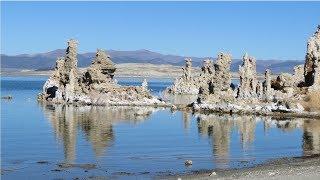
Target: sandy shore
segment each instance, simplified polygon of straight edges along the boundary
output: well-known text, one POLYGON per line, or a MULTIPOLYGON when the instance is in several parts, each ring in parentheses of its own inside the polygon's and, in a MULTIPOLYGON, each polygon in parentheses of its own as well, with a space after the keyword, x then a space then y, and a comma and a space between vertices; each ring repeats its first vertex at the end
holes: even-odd
MULTIPOLYGON (((117 69, 115 73, 115 76, 120 77, 142 77, 169 78, 174 78, 178 77, 182 75, 182 70, 180 66, 164 65, 145 64, 131 63, 125 63, 123 64, 117 64, 116 67, 117 69)), ((54 72, 51 70, 44 71, 34 70, 25 69, 23 70, 16 70, 4 69, 6 70, 1 70, 1 74, 3 75, 22 76, 49 76, 54 72)), ((200 72, 200 68, 194 68, 194 72, 195 74, 199 74, 200 72)), ((86 68, 79 68, 79 72, 84 72, 86 68)))
POLYGON ((312 156, 301 157, 287 158, 283 158, 268 162, 264 164, 255 166, 255 167, 237 169, 221 170, 207 170, 199 171, 188 174, 169 176, 162 177, 158 177, 158 179, 320 179, 320 155, 314 155, 312 156))
MULTIPOLYGON (((150 64, 130 63, 124 63, 122 64, 118 64, 116 65, 117 69, 115 73, 116 78, 117 77, 131 77, 154 78, 176 78, 182 76, 182 67, 180 66, 166 65, 167 64, 161 65, 150 64)), ((39 71, 26 69, 22 70, 12 69, 13 70, 7 69, 1 69, 1 75, 16 76, 49 76, 54 72, 52 71, 39 71)), ((194 67, 193 70, 193 75, 196 76, 200 74, 201 70, 199 67, 194 67)), ((232 77, 234 78, 238 78, 238 73, 232 73, 232 77)), ((86 68, 79 68, 80 72, 84 72, 86 68)), ((264 76, 260 76, 261 79, 264 76)))

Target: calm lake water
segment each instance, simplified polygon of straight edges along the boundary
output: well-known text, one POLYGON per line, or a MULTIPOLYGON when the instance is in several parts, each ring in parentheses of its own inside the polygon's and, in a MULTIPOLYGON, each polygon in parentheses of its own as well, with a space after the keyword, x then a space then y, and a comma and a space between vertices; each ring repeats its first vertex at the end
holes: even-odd
MULTIPOLYGON (((309 119, 289 119, 281 122, 271 118, 248 116, 236 116, 200 115, 177 111, 172 113, 169 109, 139 108, 125 108, 54 106, 43 105, 36 101, 36 95, 40 92, 46 77, 1 77, 1 96, 12 95, 12 100, 1 100, 1 178, 6 179, 46 179, 88 177, 149 178, 157 176, 180 173, 187 173, 197 170, 221 168, 240 168, 262 163, 275 158, 309 155, 320 153, 320 121, 309 119), (71 163, 74 167, 67 168, 59 167, 59 163, 71 163), (194 165, 187 167, 184 164, 186 160, 192 160, 194 165)), ((171 80, 162 80, 150 79, 149 86, 156 95, 171 84, 171 80)), ((119 79, 119 84, 140 85, 142 81, 141 79, 119 79)))

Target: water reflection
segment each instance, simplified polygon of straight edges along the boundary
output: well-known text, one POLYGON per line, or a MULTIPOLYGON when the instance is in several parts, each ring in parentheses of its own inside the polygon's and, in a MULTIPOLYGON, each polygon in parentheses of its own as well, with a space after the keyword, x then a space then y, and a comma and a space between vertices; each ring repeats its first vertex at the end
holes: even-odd
MULTIPOLYGON (((173 120, 182 121, 183 130, 188 131, 198 131, 199 135, 208 138, 211 145, 212 157, 215 167, 220 168, 227 168, 232 167, 232 163, 236 161, 258 159, 264 156, 271 158, 275 156, 278 151, 281 152, 293 150, 297 150, 296 144, 302 143, 298 150, 304 155, 320 154, 320 121, 307 119, 276 120, 269 117, 216 115, 216 114, 207 115, 201 114, 194 116, 189 113, 183 111, 181 118, 173 120), (299 131, 298 136, 299 139, 292 139, 293 145, 282 145, 283 138, 289 133, 299 131), (198 124, 193 124, 195 119, 198 124), (289 147, 294 149, 284 149, 289 147)), ((106 156, 106 149, 114 144, 117 136, 121 136, 114 131, 114 126, 120 122, 131 123, 135 126, 148 119, 152 113, 158 110, 151 107, 146 108, 136 107, 79 107, 64 105, 42 105, 43 110, 53 128, 55 135, 62 142, 66 162, 74 162, 76 158, 76 148, 77 137, 84 137, 90 144, 96 157, 106 156)), ((159 147, 170 147, 169 141, 160 141, 158 138, 166 140, 177 137, 169 137, 162 133, 159 133, 164 135, 154 138, 159 140, 159 147)), ((170 119, 172 115, 169 110, 161 112, 161 118, 152 115, 154 121, 162 121, 166 118, 170 119)), ((149 137, 143 137, 143 143, 154 143, 151 133, 149 137)), ((192 151, 192 154, 198 153, 193 151, 196 149, 190 141, 187 151, 192 151)), ((178 137, 181 135, 186 137, 193 136, 194 133, 181 133, 178 137)), ((134 149, 138 152, 143 152, 143 149, 134 149)), ((139 142, 139 140, 133 138, 132 142, 139 142)), ((122 151, 115 147, 114 151, 122 151)), ((125 131, 130 131, 135 128, 130 128, 125 131)), ((176 154, 182 154, 177 150, 176 154)), ((171 128, 178 129, 178 127, 169 127, 171 128)), ((156 148, 155 151, 162 151, 156 148)), ((147 132, 149 127, 145 127, 147 132)), ((168 153, 164 150, 163 154, 168 153)), ((178 125, 174 123, 171 125, 178 125)))
POLYGON ((227 167, 229 163, 229 154, 230 138, 231 132, 233 125, 233 121, 226 116, 212 115, 207 116, 205 115, 200 115, 198 118, 198 125, 199 133, 203 135, 208 135, 206 136, 212 137, 212 144, 213 154, 215 157, 215 164, 216 162, 218 168, 220 168, 227 167))
POLYGON ((190 129, 191 119, 191 114, 189 112, 183 111, 182 114, 183 123, 184 127, 185 130, 189 130, 190 129))
POLYGON ((44 111, 53 128, 55 135, 63 144, 65 159, 68 162, 74 162, 76 155, 76 142, 77 132, 81 130, 87 141, 91 143, 94 152, 97 157, 101 156, 105 153, 105 149, 109 146, 111 146, 115 138, 114 136, 113 127, 114 124, 121 121, 136 124, 147 119, 155 109, 151 107, 144 108, 132 107, 91 107, 87 106, 83 107, 78 107, 70 105, 42 105, 44 111))
POLYGON ((264 136, 266 136, 268 131, 272 128, 277 128, 284 132, 288 132, 299 129, 303 131, 302 142, 302 149, 303 155, 320 154, 320 120, 301 119, 279 120, 275 120, 269 117, 241 116, 215 115, 206 115, 200 114, 197 119, 198 125, 198 131, 201 136, 207 136, 211 138, 214 160, 218 168, 228 168, 231 160, 230 153, 230 143, 232 139, 232 132, 237 130, 237 137, 239 137, 239 142, 241 143, 241 147, 244 152, 250 148, 250 146, 254 146, 255 134, 257 122, 263 121, 264 136))
POLYGON ((238 132, 240 136, 240 140, 243 149, 247 149, 249 146, 254 140, 255 131, 256 121, 260 121, 259 120, 257 117, 251 116, 236 116, 236 120, 235 123, 238 129, 238 132))
POLYGON ((303 154, 306 155, 319 154, 320 152, 320 121, 312 120, 305 120, 303 126, 304 133, 303 134, 303 154))

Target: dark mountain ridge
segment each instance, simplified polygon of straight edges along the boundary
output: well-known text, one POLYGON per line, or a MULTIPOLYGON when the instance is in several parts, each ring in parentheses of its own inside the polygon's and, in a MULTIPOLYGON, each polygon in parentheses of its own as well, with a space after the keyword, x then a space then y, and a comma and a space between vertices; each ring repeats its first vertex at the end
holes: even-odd
MULTIPOLYGON (((36 70, 40 69, 45 70, 54 68, 57 57, 62 57, 65 53, 65 49, 59 49, 45 53, 31 54, 24 54, 11 56, 3 54, 1 54, 1 68, 4 69, 12 68, 17 69, 31 69, 36 70)), ((108 50, 108 52, 112 58, 113 62, 118 64, 121 63, 139 63, 162 64, 168 64, 178 66, 184 65, 184 59, 187 57, 175 55, 166 55, 144 49, 140 49, 142 50, 128 51, 108 50)), ((266 68, 272 69, 270 70, 275 73, 284 72, 292 72, 294 66, 305 63, 303 60, 257 60, 257 71, 260 73, 264 72, 266 68)), ((78 67, 86 67, 90 65, 96 53, 90 52, 86 53, 78 54, 78 67)), ((238 66, 242 63, 240 59, 233 59, 231 70, 234 72, 238 71, 238 66)), ((193 61, 194 66, 200 67, 205 57, 191 57, 193 61)), ((212 60, 216 58, 211 57, 212 60)))

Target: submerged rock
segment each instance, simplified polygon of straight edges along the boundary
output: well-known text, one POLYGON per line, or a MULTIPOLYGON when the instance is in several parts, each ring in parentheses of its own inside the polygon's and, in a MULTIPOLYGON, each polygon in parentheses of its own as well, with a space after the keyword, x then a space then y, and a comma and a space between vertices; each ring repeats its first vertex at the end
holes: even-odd
POLYGON ((6 96, 2 96, 1 99, 5 99, 10 100, 14 98, 10 95, 6 96))
POLYGON ((192 160, 186 160, 185 163, 186 166, 191 166, 193 164, 192 160))

